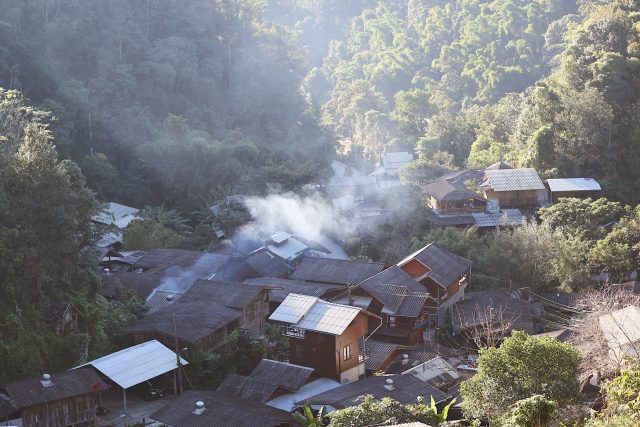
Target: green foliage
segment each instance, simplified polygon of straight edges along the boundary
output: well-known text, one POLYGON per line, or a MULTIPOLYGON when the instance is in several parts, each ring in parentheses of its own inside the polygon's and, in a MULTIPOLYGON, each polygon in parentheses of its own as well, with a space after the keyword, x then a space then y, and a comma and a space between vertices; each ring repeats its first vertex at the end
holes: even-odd
POLYGON ((520 400, 513 405, 506 414, 502 416, 498 422, 499 426, 512 427, 541 427, 548 426, 557 408, 557 404, 541 395, 534 395, 528 398, 520 400))
MULTIPOLYGON (((538 395, 561 404, 566 404, 576 397, 579 389, 577 374, 580 357, 578 351, 570 345, 550 338, 534 338, 523 332, 517 331, 505 339, 499 348, 481 349, 478 364, 478 372, 470 379, 462 383, 461 388, 464 409, 467 416, 476 418, 487 417, 491 420, 495 420, 509 412, 510 406, 521 400, 538 395)), ((515 412, 506 416, 522 416, 522 412, 538 406, 538 398, 516 405, 515 412)), ((541 407, 546 415, 549 408, 545 403, 541 407)))
MULTIPOLYGON (((264 21, 262 15, 263 1, 238 1, 142 2, 88 0, 68 8, 63 1, 37 5, 22 1, 2 0, 0 6, 3 12, 0 40, 4 59, 0 65, 0 86, 19 88, 30 98, 52 110, 58 119, 52 126, 61 155, 79 161, 92 189, 96 189, 101 199, 117 199, 140 205, 165 205, 186 212, 195 210, 212 189, 225 188, 232 193, 260 193, 279 176, 269 176, 267 165, 290 169, 288 165, 309 163, 313 166, 296 172, 290 181, 307 183, 328 169, 332 147, 304 93, 300 91, 305 71, 305 59, 290 30, 264 21)), ((21 139, 20 130, 6 135, 11 144, 21 139)), ((26 109, 15 118, 33 116, 34 112, 26 109)), ((284 189, 294 189, 289 182, 283 181, 284 189)))
POLYGON ((310 405, 307 404, 301 409, 302 413, 298 412, 293 413, 294 420, 299 424, 305 427, 322 427, 327 414, 327 408, 323 405, 318 412, 317 416, 314 416, 312 409, 310 405))
POLYGON ((623 416, 635 424, 640 423, 640 368, 634 367, 622 371, 619 376, 605 383, 604 392, 606 405, 605 414, 606 417, 617 416, 623 416))
POLYGON ((376 400, 370 395, 361 396, 359 405, 349 407, 333 412, 329 416, 330 420, 329 427, 350 427, 380 424, 384 422, 389 423, 422 422, 428 425, 438 425, 442 419, 446 419, 445 413, 437 414, 437 408, 425 404, 420 399, 418 403, 412 404, 402 404, 390 398, 386 397, 380 400, 376 400))
POLYGON ((181 247, 185 241, 185 238, 173 230, 151 219, 135 220, 130 223, 124 231, 123 247, 128 250, 146 250, 158 248, 174 248, 181 247))
POLYGON ((539 214, 542 222, 554 228, 562 228, 565 232, 587 237, 591 239, 597 239, 603 237, 606 233, 603 226, 619 220, 624 215, 629 213, 629 208, 618 202, 614 202, 604 198, 600 198, 595 200, 589 199, 563 198, 551 207, 539 209, 539 214))
POLYGON ((227 374, 232 373, 247 375, 255 368, 265 355, 265 349, 263 343, 253 340, 249 335, 235 331, 229 335, 224 343, 212 353, 206 353, 194 351, 189 356, 189 364, 185 369, 195 389, 216 389, 227 374))

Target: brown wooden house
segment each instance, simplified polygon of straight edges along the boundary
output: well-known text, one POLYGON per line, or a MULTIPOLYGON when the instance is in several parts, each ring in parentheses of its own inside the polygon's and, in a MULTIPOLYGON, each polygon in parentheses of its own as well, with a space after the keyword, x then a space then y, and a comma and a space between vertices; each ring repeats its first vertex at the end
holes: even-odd
POLYGON ((268 319, 281 325, 283 334, 289 338, 289 361, 294 364, 312 367, 318 375, 337 379, 342 383, 353 382, 365 374, 365 350, 370 317, 381 319, 376 315, 357 307, 328 302, 315 297, 290 293, 268 319))
POLYGON ((522 168, 520 169, 506 169, 486 170, 484 179, 480 187, 483 191, 486 199, 502 208, 535 209, 547 201, 547 189, 535 170, 531 168, 522 168))
POLYGON ((375 319, 371 319, 370 329, 375 331, 374 337, 379 340, 410 346, 423 342, 423 331, 424 322, 427 318, 429 309, 428 300, 435 301, 421 284, 416 281, 413 277, 397 266, 393 266, 364 281, 353 290, 352 295, 364 294, 370 296, 372 300, 367 310, 378 315, 382 318, 382 326, 376 329, 377 323, 375 319))
POLYGON ((161 309, 120 329, 119 333, 133 336, 136 343, 156 339, 171 348, 175 346, 174 335, 183 346, 201 351, 211 351, 222 345, 230 332, 241 330, 255 336, 263 335, 265 329, 266 317, 269 312, 269 292, 273 287, 221 281, 197 280, 179 300, 161 309))
POLYGON ((87 427, 96 425, 96 404, 98 392, 107 388, 95 371, 91 368, 82 368, 50 375, 45 373, 41 378, 33 378, 11 382, 0 386, 0 420, 8 420, 20 416, 23 427, 58 426, 72 426, 87 427))
POLYGON ((436 213, 442 215, 455 215, 477 213, 486 211, 486 199, 482 196, 469 189, 462 184, 445 180, 439 180, 422 186, 422 191, 426 206, 430 208, 436 213))
POLYGON ((446 250, 435 243, 431 243, 400 261, 397 265, 422 285, 432 298, 427 301, 427 305, 432 304, 430 315, 438 314, 437 318, 440 323, 443 319, 442 315, 447 308, 464 297, 464 291, 468 283, 472 262, 466 259, 446 250))

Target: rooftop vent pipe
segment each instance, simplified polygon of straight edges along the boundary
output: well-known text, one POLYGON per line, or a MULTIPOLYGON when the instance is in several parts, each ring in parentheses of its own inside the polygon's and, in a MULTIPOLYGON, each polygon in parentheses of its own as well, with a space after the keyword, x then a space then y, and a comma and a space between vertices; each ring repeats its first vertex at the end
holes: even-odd
POLYGON ((385 382, 384 388, 389 391, 391 391, 395 389, 394 385, 394 381, 391 379, 387 379, 385 382))
POLYGON ((402 354, 402 359, 401 361, 402 365, 405 365, 409 363, 409 355, 405 353, 406 354, 402 354))
POLYGON ((205 405, 203 401, 197 401, 195 405, 196 407, 196 408, 192 413, 196 415, 201 415, 206 409, 204 405, 205 405))
POLYGON ((52 381, 51 380, 51 376, 48 374, 46 373, 42 375, 41 384, 44 387, 49 387, 53 385, 52 381))

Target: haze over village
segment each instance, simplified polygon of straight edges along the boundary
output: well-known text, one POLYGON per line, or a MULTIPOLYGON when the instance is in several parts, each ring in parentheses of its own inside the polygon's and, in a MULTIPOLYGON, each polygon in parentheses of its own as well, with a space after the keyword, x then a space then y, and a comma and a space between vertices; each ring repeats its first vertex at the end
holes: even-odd
POLYGON ((629 0, 348 0, 0 0, 0 425, 27 427, 89 426, 378 427, 497 426, 510 427, 623 427, 640 425, 640 83, 640 3, 629 0))

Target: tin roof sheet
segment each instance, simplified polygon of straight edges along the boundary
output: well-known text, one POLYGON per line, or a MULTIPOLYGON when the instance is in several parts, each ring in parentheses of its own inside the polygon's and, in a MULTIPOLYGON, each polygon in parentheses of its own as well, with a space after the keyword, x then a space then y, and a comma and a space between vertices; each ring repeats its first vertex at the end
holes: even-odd
POLYGON ((595 179, 589 178, 559 178, 557 179, 546 179, 551 192, 563 192, 586 191, 601 191, 601 186, 595 179))
MULTIPOLYGON (((124 389, 126 389, 170 371, 176 368, 177 361, 175 353, 156 340, 152 340, 110 354, 94 360, 79 366, 77 368, 83 367, 88 365, 92 366, 124 389)), ((185 359, 180 358, 181 365, 189 364, 185 359)))
POLYGON ((486 183, 495 191, 501 192, 506 191, 542 190, 546 188, 545 187, 537 172, 532 168, 522 168, 520 169, 508 169, 486 170, 485 175, 487 179, 486 183))
POLYGON ((385 266, 383 263, 324 258, 308 257, 303 257, 299 265, 290 276, 292 279, 305 280, 315 282, 328 283, 344 285, 355 285, 384 270, 385 266))
POLYGON ((279 321, 291 324, 302 329, 337 335, 341 335, 361 310, 360 308, 327 302, 314 297, 290 293, 270 317, 271 320, 279 321))
POLYGON ((503 209, 501 212, 495 213, 486 212, 482 213, 476 213, 472 214, 474 220, 475 226, 479 228, 486 227, 495 227, 504 225, 507 226, 513 226, 522 225, 523 221, 523 215, 519 209, 503 209))

